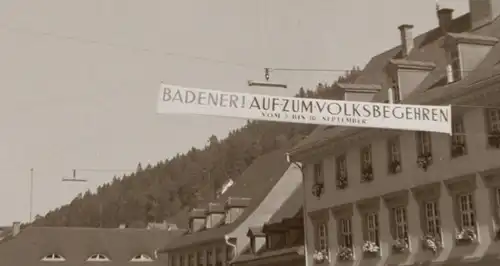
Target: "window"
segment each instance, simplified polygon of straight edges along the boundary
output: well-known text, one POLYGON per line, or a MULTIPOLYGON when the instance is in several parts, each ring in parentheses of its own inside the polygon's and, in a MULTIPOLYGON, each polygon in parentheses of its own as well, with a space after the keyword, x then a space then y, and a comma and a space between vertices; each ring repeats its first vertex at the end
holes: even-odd
POLYGON ((424 203, 425 221, 425 226, 426 234, 439 238, 441 238, 441 234, 440 219, 439 209, 437 201, 430 201, 424 203))
POLYGON ((267 234, 266 237, 266 248, 268 249, 272 249, 274 244, 273 240, 270 234, 267 234))
POLYGON ((224 224, 230 224, 233 222, 243 213, 244 209, 245 208, 235 207, 230 207, 226 212, 224 224))
POLYGON ((394 103, 399 103, 401 100, 400 94, 400 90, 398 86, 394 86, 393 91, 394 103))
POLYGON ((464 193, 466 194, 462 194, 458 195, 458 203, 460 218, 460 229, 470 229, 475 230, 476 223, 475 218, 475 213, 473 203, 473 197, 472 193, 464 193))
POLYGON ((497 223, 499 223, 500 221, 500 188, 496 188, 494 189, 495 205, 495 211, 497 223))
POLYGON ((452 124, 452 130, 453 134, 451 137, 451 155, 453 158, 465 155, 466 153, 466 140, 465 129, 462 116, 458 118, 454 118, 452 124))
POLYGON ((401 156, 400 141, 399 137, 395 137, 388 140, 388 152, 389 166, 388 164, 389 173, 394 174, 401 172, 402 168, 401 160, 401 156))
POLYGON ((213 265, 213 254, 212 250, 208 250, 206 251, 207 255, 207 265, 213 265))
POLYGON ((205 263, 205 253, 202 251, 198 251, 197 254, 197 263, 199 266, 203 266, 205 263))
POLYGON ((339 221, 340 233, 339 246, 343 247, 352 248, 352 240, 353 242, 352 236, 352 232, 351 219, 340 219, 339 221))
POLYGON ((177 261, 177 259, 175 255, 171 254, 169 254, 169 266, 178 266, 177 261))
POLYGON ((460 80, 462 77, 461 64, 459 52, 457 47, 453 47, 449 52, 449 61, 452 71, 453 80, 456 81, 460 80))
POLYGON ((433 160, 432 155, 431 134, 428 132, 416 132, 417 152, 417 163, 418 167, 424 170, 424 171, 428 169, 428 167, 432 164, 433 160))
POLYGON ((233 258, 233 251, 232 247, 228 246, 226 248, 226 255, 227 261, 231 261, 233 258))
POLYGON ((406 208, 402 206, 401 207, 397 207, 392 209, 393 215, 393 221, 395 237, 396 240, 402 240, 406 241, 407 244, 408 242, 408 228, 407 219, 406 208))
POLYGON ((487 127, 488 141, 489 146, 496 148, 500 148, 500 109, 486 109, 487 123, 488 129, 487 127))
POLYGON ((328 240, 327 227, 326 223, 319 223, 317 227, 318 250, 323 250, 328 251, 328 240))
POLYGON ((153 261, 151 257, 145 254, 141 254, 136 256, 131 259, 131 262, 148 262, 153 261))
POLYGON ((315 184, 324 184, 323 168, 323 164, 321 163, 318 163, 314 164, 314 180, 315 184))
POLYGON ((376 213, 368 213, 370 214, 366 214, 366 233, 367 239, 365 240, 373 242, 378 245, 379 245, 379 231, 378 218, 378 214, 376 213))
POLYGON ((345 155, 341 155, 336 158, 336 176, 337 188, 343 189, 347 187, 348 185, 348 177, 347 164, 346 157, 345 155))
POLYGON ((188 261, 188 266, 195 266, 195 261, 194 254, 190 253, 189 255, 188 253, 188 259, 187 257, 188 261))
MULTIPOLYGON (((401 99, 400 95, 400 91, 398 83, 396 79, 393 79, 392 82, 392 94, 394 103, 399 103, 401 99)), ((398 75, 396 72, 394 75, 398 75)))
POLYGON ((417 145, 417 149, 418 155, 420 155, 431 154, 432 152, 431 147, 432 149, 431 142, 431 136, 429 132, 416 132, 417 145))
POLYGON ((373 179, 372 156, 372 152, 371 145, 369 145, 362 148, 360 153, 361 155, 361 181, 365 182, 374 180, 373 179))
POLYGON ((50 254, 42 258, 41 261, 65 261, 65 258, 60 255, 56 253, 51 253, 53 254, 50 254))
POLYGON ((361 150, 361 158, 362 166, 363 168, 367 167, 371 167, 372 163, 372 158, 371 145, 370 145, 363 147, 361 150))
POLYGON ((222 248, 220 247, 216 247, 216 266, 222 266, 222 263, 224 259, 223 257, 222 248))
POLYGON ((102 254, 96 254, 91 256, 90 256, 87 261, 109 261, 109 258, 106 256, 102 254))

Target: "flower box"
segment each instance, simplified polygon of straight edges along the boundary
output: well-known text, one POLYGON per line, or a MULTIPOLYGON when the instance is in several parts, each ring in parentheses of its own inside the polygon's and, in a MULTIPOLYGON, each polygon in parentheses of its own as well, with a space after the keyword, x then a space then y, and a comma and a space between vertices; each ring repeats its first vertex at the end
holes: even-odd
POLYGON ((343 175, 339 175, 337 178, 337 188, 341 189, 345 189, 348 185, 348 180, 347 176, 343 175))
POLYGON ((362 168, 361 179, 364 182, 368 182, 373 181, 374 178, 373 173, 373 169, 372 165, 367 165, 362 168))
POLYGON ((375 242, 369 241, 365 241, 365 242, 362 248, 364 256, 367 257, 374 257, 378 255, 379 254, 380 248, 375 242))
POLYGON ((466 151, 466 148, 464 143, 456 142, 452 142, 451 153, 452 157, 457 157, 465 155, 466 151))
POLYGON ((338 257, 338 260, 342 261, 346 261, 353 260, 353 252, 352 248, 348 247, 340 247, 339 250, 337 257, 338 257))
POLYGON ((400 161, 396 160, 392 160, 389 165, 389 169, 390 173, 395 174, 400 172, 401 170, 401 165, 400 161))
POLYGON ((425 235, 422 239, 422 245, 424 249, 432 251, 433 253, 437 253, 438 251, 442 249, 442 243, 439 237, 436 237, 432 235, 425 235))
POLYGON ((496 148, 500 148, 500 131, 496 130, 494 130, 490 132, 488 136, 488 144, 492 147, 496 148))
POLYGON ((457 231, 455 238, 457 244, 469 244, 473 242, 477 239, 477 236, 475 230, 468 228, 466 228, 459 231, 457 231))
POLYGON ((396 239, 392 245, 392 248, 393 252, 398 253, 402 253, 408 250, 409 246, 408 243, 408 239, 406 238, 404 239, 396 239))
POLYGON ((317 183, 312 186, 312 193, 315 197, 319 198, 323 194, 324 188, 324 184, 318 183, 317 183))
POLYGON ((313 259, 316 264, 321 264, 325 262, 329 262, 329 259, 328 252, 325 250, 320 251, 316 250, 313 254, 313 259))
POLYGON ((433 159, 431 154, 429 153, 425 153, 420 155, 417 157, 417 163, 418 167, 425 171, 426 171, 432 162, 433 159))

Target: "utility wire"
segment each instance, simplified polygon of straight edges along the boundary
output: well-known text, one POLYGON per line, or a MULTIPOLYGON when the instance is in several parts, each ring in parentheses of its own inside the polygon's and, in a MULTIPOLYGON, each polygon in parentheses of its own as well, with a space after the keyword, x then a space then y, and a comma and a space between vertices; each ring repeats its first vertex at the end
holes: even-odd
POLYGON ((134 171, 134 172, 137 170, 125 169, 100 169, 82 168, 83 169, 78 168, 74 169, 74 170, 82 172, 125 172, 134 171))
POLYGON ((26 28, 14 27, 6 25, 0 24, 0 29, 8 31, 22 34, 26 34, 31 36, 46 37, 62 40, 71 41, 83 44, 97 45, 120 49, 138 52, 150 53, 160 55, 172 57, 179 57, 189 59, 191 60, 204 61, 216 64, 224 64, 233 66, 238 67, 246 68, 259 69, 259 67, 243 63, 233 62, 228 61, 220 59, 213 58, 196 55, 187 54, 175 52, 158 51, 150 48, 143 47, 139 47, 116 43, 105 42, 97 40, 87 39, 75 36, 59 34, 48 31, 42 31, 34 30, 26 28))
MULTIPOLYGON (((145 47, 140 47, 117 43, 111 43, 97 40, 87 39, 75 36, 61 34, 48 31, 40 31, 26 28, 14 27, 8 25, 0 24, 0 29, 12 32, 30 35, 31 36, 47 37, 55 39, 77 42, 83 44, 104 46, 117 49, 127 50, 131 52, 141 52, 148 53, 170 57, 174 57, 185 58, 189 60, 203 61, 208 63, 228 65, 236 67, 250 69, 254 70, 259 69, 265 69, 265 67, 252 65, 246 63, 229 61, 221 59, 176 52, 160 51, 145 47)), ((321 72, 344 73, 352 71, 354 69, 330 68, 266 68, 271 71, 296 72, 321 72)), ((462 69, 463 72, 469 72, 481 70, 477 68, 475 69, 462 69)), ((402 72, 411 70, 400 69, 402 72)), ((487 68, 484 70, 491 70, 491 68, 487 68)))

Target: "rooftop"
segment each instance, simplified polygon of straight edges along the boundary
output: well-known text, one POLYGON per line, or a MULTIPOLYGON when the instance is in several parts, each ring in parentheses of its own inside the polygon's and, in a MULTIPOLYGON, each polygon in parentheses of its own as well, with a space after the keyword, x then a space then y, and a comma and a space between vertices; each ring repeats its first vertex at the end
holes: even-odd
MULTIPOLYGON (((465 39, 486 42, 493 42, 500 37, 500 22, 498 18, 483 27, 471 31, 470 12, 453 20, 446 33, 441 28, 437 27, 414 38, 414 47, 406 57, 402 59, 402 45, 397 46, 373 57, 367 64, 353 84, 364 86, 379 86, 383 89, 375 95, 373 102, 383 102, 388 100, 388 88, 393 87, 393 81, 388 72, 388 65, 402 60, 433 68, 427 76, 401 103, 406 104, 442 104, 444 98, 448 99, 447 104, 454 103, 455 97, 468 90, 471 86, 490 79, 497 78, 500 74, 500 44, 496 44, 484 58, 475 69, 464 69, 467 73, 466 77, 454 83, 446 84, 446 72, 447 60, 443 45, 445 37, 449 37, 457 39, 465 39)), ((290 152, 292 159, 298 154, 312 149, 321 147, 326 141, 343 138, 367 129, 326 126, 319 126, 305 139, 296 146, 290 152)))
MULTIPOLYGON (((2 265, 8 266, 27 265, 33 266, 38 265, 46 265, 48 263, 40 260, 49 255, 55 254, 65 260, 56 264, 61 266, 72 265, 84 265, 87 259, 92 256, 98 254, 102 254, 110 260, 105 264, 110 266, 119 265, 128 265, 129 262, 136 266, 138 262, 130 262, 135 257, 151 258, 154 260, 155 256, 154 251, 164 246, 176 236, 178 236, 183 232, 177 231, 138 229, 118 229, 63 227, 35 227, 31 226, 23 230, 16 236, 6 240, 0 243, 0 257, 2 261, 2 265)), ((148 265, 157 266, 157 262, 148 262, 148 265)))
MULTIPOLYGON (((234 181, 234 185, 218 198, 215 202, 223 204, 231 197, 240 198, 252 198, 249 205, 236 221, 228 225, 223 224, 215 228, 206 229, 198 232, 186 234, 165 246, 161 251, 166 251, 184 247, 197 243, 203 243, 221 239, 227 234, 237 227, 243 221, 257 208, 271 190, 281 178, 288 168, 289 164, 286 159, 285 153, 286 149, 280 149, 255 159, 252 165, 247 168, 243 174, 234 181)), ((208 205, 208 202, 202 206, 208 205)))

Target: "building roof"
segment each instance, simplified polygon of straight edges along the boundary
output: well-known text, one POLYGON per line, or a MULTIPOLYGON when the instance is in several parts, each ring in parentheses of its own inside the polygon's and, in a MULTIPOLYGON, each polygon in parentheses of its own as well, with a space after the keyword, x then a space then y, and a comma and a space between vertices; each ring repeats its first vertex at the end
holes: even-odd
MULTIPOLYGON (((303 202, 303 195, 304 197, 302 186, 300 186, 270 219, 266 224, 258 227, 250 227, 247 236, 251 237, 250 233, 256 236, 264 236, 269 232, 268 227, 276 227, 287 228, 285 223, 290 220, 300 219, 300 223, 303 221, 302 214, 303 210, 302 206, 303 202)), ((299 251, 303 252, 303 247, 303 243, 300 243, 302 246, 286 247, 276 250, 266 250, 266 247, 262 247, 256 255, 250 248, 249 244, 242 253, 231 262, 231 264, 248 262, 254 260, 258 260, 272 258, 276 256, 293 255, 304 256, 299 251)))
POLYGON ((273 223, 280 223, 284 219, 294 217, 302 213, 302 208, 304 200, 304 193, 303 186, 299 186, 294 192, 280 208, 275 212, 268 222, 268 224, 273 223))
POLYGON ((289 264, 293 260, 300 259, 305 261, 305 250, 303 244, 302 246, 290 247, 286 247, 286 248, 268 251, 256 254, 251 254, 251 253, 239 255, 237 259, 231 262, 231 264, 236 264, 247 263, 260 260, 264 260, 273 258, 278 257, 284 257, 289 264))
MULTIPOLYGON (((500 62, 500 44, 496 44, 484 58, 482 62, 474 69, 464 69, 469 73, 466 77, 454 83, 446 84, 446 67, 447 63, 446 54, 443 47, 443 40, 446 35, 456 38, 483 39, 490 41, 500 37, 500 19, 496 19, 491 23, 478 29, 471 31, 470 20, 470 12, 453 20, 447 34, 438 27, 422 34, 414 38, 414 47, 405 59, 408 61, 433 63, 435 67, 410 95, 402 100, 402 104, 440 104, 445 97, 450 99, 468 90, 470 86, 482 80, 493 78, 500 75, 500 66, 496 65, 500 62)), ((384 102, 388 97, 387 89, 393 85, 392 80, 388 73, 387 68, 393 59, 401 58, 402 47, 399 45, 373 57, 368 63, 353 84, 380 85, 383 89, 374 96, 373 102, 384 102)), ((292 158, 296 154, 320 146, 329 139, 339 139, 365 129, 328 126, 319 126, 305 139, 290 151, 292 158)))
MULTIPOLYGON (((154 259, 155 257, 154 251, 164 246, 176 236, 180 235, 182 231, 153 230, 141 229, 118 229, 90 228, 64 227, 38 227, 30 226, 23 230, 16 236, 0 242, 0 256, 3 266, 10 266, 27 265, 31 266, 46 265, 50 262, 44 262, 40 260, 50 254, 58 254, 64 258, 65 262, 57 262, 57 266, 77 266, 91 264, 96 262, 85 262, 89 257, 96 254, 102 254, 108 257, 110 261, 105 264, 110 266, 127 265, 138 265, 137 262, 129 262, 133 257, 143 254, 154 259)), ((147 262, 151 266, 161 265, 159 262, 147 262)))
POLYGON ((172 250, 199 243, 204 243, 214 241, 219 239, 223 239, 225 235, 231 232, 239 226, 260 204, 280 179, 289 167, 285 154, 286 149, 280 149, 257 158, 244 172, 241 176, 236 179, 234 185, 230 187, 227 191, 218 198, 215 202, 223 204, 231 197, 240 198, 252 198, 250 203, 236 221, 228 225, 223 224, 218 227, 203 230, 198 232, 186 234, 165 246, 160 252, 172 250))

